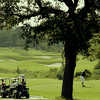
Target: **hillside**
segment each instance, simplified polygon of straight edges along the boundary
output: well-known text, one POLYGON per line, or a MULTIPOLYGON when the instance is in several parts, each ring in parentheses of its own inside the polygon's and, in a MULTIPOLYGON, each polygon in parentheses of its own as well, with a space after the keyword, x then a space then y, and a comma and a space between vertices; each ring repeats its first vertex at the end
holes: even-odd
MULTIPOLYGON (((61 99, 57 99, 60 97, 62 82, 61 80, 53 79, 57 77, 56 76, 57 70, 60 69, 62 61, 61 54, 59 53, 43 51, 43 50, 30 49, 27 51, 26 51, 22 48, 17 48, 0 47, 0 78, 4 77, 7 78, 15 77, 21 75, 19 74, 24 74, 26 79, 27 85, 29 88, 31 98, 32 97, 37 97, 41 96, 47 98, 49 99, 47 100, 63 100, 61 99)), ((98 100, 100 97, 99 93, 100 94, 98 89, 100 88, 100 80, 86 80, 85 83, 87 87, 86 88, 82 88, 80 79, 78 80, 77 81, 75 77, 74 82, 74 97, 79 100, 98 100)), ((85 69, 87 69, 93 72, 95 66, 98 62, 97 60, 95 61, 90 62, 88 59, 80 55, 78 55, 77 62, 76 71, 74 72, 79 72, 85 69)), ((0 100, 7 100, 5 99, 4 99, 0 98, 0 100)), ((9 98, 8 100, 10 100, 9 98)), ((31 100, 30 98, 29 100, 31 100)))
MULTIPOLYGON (((61 55, 60 53, 50 52, 45 51, 41 50, 30 49, 27 51, 23 50, 25 49, 17 48, 6 48, 8 47, 4 48, 3 47, 1 48, 0 49, 0 77, 8 77, 15 76, 19 74, 24 74, 29 78, 41 78, 48 77, 55 78, 56 76, 55 72, 56 74, 58 70, 62 65, 62 60, 61 55), (52 71, 52 75, 51 73, 52 71)), ((91 62, 87 59, 83 57, 80 55, 79 54, 78 58, 76 70, 75 72, 79 72, 85 69, 87 69, 91 71, 91 73, 94 69, 94 68, 98 61, 97 60, 92 62, 91 62)))

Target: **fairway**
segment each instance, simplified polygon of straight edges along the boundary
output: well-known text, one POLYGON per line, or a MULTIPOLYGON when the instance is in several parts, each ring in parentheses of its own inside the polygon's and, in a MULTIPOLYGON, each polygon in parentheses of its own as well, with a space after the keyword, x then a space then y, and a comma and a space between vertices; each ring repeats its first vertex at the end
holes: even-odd
MULTIPOLYGON (((27 51, 23 50, 25 49, 17 48, 0 48, 0 77, 7 77, 5 76, 10 77, 15 77, 17 75, 16 71, 18 67, 21 72, 22 73, 26 74, 27 77, 30 78, 30 73, 46 72, 47 71, 51 68, 49 67, 48 66, 48 65, 56 63, 61 63, 62 61, 62 60, 59 53, 49 52, 32 49, 31 49, 27 51), (5 73, 6 71, 6 75, 5 73)), ((59 66, 60 68, 59 64, 57 67, 59 66)))
MULTIPOLYGON (((35 79, 33 80, 28 80, 28 84, 31 88, 30 91, 31 95, 36 96, 38 95, 41 96, 48 98, 51 100, 53 99, 54 100, 55 98, 60 96, 62 84, 62 81, 57 80, 53 79, 35 79)), ((76 81, 75 79, 74 84, 74 94, 73 94, 75 99, 78 100, 100 100, 100 89, 99 91, 100 87, 100 80, 88 80, 85 82, 86 86, 87 87, 83 88, 82 89, 81 82, 80 80, 76 81)))
MULTIPOLYGON (((41 99, 34 99, 37 100, 47 100, 47 99, 43 99, 44 98, 48 98, 48 99, 49 100, 57 100, 57 98, 59 98, 61 93, 62 81, 55 79, 27 79, 27 85, 30 89, 30 93, 32 97, 44 97, 41 99)), ((100 100, 100 80, 88 80, 85 82, 86 86, 85 88, 82 88, 81 83, 81 81, 79 80, 76 81, 75 79, 74 84, 74 92, 73 96, 75 100, 100 100)), ((6 99, 1 99, 0 97, 0 100, 8 100, 6 99)), ((33 100, 32 98, 28 100, 33 100)), ((12 99, 7 99, 10 100, 14 100, 12 99)), ((24 100, 23 98, 22 100, 24 100)), ((25 100, 27 100, 26 98, 25 100)))
MULTIPOLYGON (((40 73, 45 73, 52 68, 57 68, 59 69, 62 65, 63 60, 61 56, 61 53, 49 52, 41 50, 30 49, 27 51, 23 50, 25 49, 19 48, 8 48, 4 47, 6 48, 1 47, 0 50, 0 77, 7 77, 5 76, 10 77, 14 75, 14 78, 17 74, 16 72, 18 68, 22 73, 26 74, 27 77, 30 78, 33 78, 31 74, 31 77, 30 77, 30 73, 38 73, 42 72, 40 73)), ((95 66, 98 62, 98 60, 94 61, 92 61, 92 62, 80 55, 78 55, 78 59, 76 63, 76 68, 75 72, 79 72, 85 70, 83 69, 87 69, 92 72, 93 72, 95 66)), ((44 75, 43 77, 45 78, 44 75)))
MULTIPOLYGON (((24 49, 18 48, 0 48, 0 77, 10 78, 15 77, 19 75, 17 72, 17 68, 19 68, 19 70, 25 74, 27 85, 30 89, 30 95, 33 96, 41 96, 45 98, 48 98, 48 100, 58 100, 55 98, 59 98, 61 93, 62 83, 62 81, 60 80, 45 77, 50 69, 55 68, 59 69, 61 67, 62 59, 61 54, 59 53, 42 51, 33 49, 29 49, 29 51, 25 51, 24 49), (36 76, 37 75, 39 76, 36 76)), ((100 80, 87 80, 85 84, 86 84, 86 88, 82 88, 81 85, 80 78, 79 80, 78 78, 74 80, 74 91, 73 95, 76 100, 100 100, 100 90, 99 92, 100 86, 100 80)), ((77 61, 76 68, 75 72, 79 72, 85 70, 83 69, 87 69, 92 72, 93 72, 95 66, 98 62, 98 60, 92 62, 80 55, 78 55, 78 59, 77 61)), ((0 100, 8 100, 6 99, 1 99, 0 97, 0 100)), ((32 100, 31 98, 30 100, 32 100)))

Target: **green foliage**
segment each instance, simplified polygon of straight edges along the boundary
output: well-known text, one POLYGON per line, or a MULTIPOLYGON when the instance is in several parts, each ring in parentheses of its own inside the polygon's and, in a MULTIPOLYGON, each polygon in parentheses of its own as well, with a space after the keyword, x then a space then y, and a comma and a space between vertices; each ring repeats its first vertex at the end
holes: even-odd
POLYGON ((91 46, 90 47, 88 51, 89 51, 91 61, 93 58, 93 60, 97 58, 99 59, 100 57, 100 33, 96 34, 94 34, 92 39, 89 41, 91 46))
POLYGON ((21 73, 19 67, 17 67, 16 72, 18 74, 20 74, 21 73))
MULTIPOLYGON (((92 74, 89 70, 85 69, 85 77, 86 79, 90 78, 92 74)), ((74 76, 76 78, 81 76, 82 72, 76 72, 74 76)))
POLYGON ((94 67, 93 78, 98 79, 100 79, 100 60, 97 65, 96 63, 96 66, 94 67))
MULTIPOLYGON (((96 10, 100 9, 99 8, 97 4, 100 2, 93 0, 84 0, 84 7, 78 11, 77 12, 77 8, 79 0, 73 0, 75 1, 69 0, 58 0, 62 6, 63 2, 67 8, 68 6, 68 10, 66 11, 64 11, 60 9, 62 7, 58 6, 53 7, 51 3, 50 2, 46 2, 45 4, 44 0, 35 0, 34 3, 30 0, 31 1, 26 0, 26 6, 22 6, 18 5, 18 2, 21 2, 21 0, 15 0, 9 1, 11 0, 3 1, 1 0, 0 3, 1 3, 0 8, 2 17, 0 18, 1 22, 1 24, 5 24, 6 27, 9 28, 19 24, 20 22, 24 22, 24 20, 29 19, 30 19, 33 17, 37 17, 38 21, 38 25, 32 27, 32 26, 28 24, 24 24, 24 26, 22 26, 22 38, 26 40, 26 45, 25 49, 26 49, 30 46, 29 44, 33 42, 33 39, 37 45, 39 43, 41 39, 47 39, 49 44, 59 43, 60 42, 65 43, 65 48, 64 46, 65 52, 64 50, 66 62, 67 67, 69 67, 70 70, 74 68, 75 66, 76 59, 74 59, 77 55, 80 52, 84 52, 82 53, 87 54, 87 51, 89 47, 90 46, 88 42, 92 37, 92 33, 99 33, 100 31, 100 22, 99 24, 100 19, 98 20, 96 19, 100 16, 97 16, 96 10), (67 58, 72 60, 72 67, 69 60, 67 63, 67 58), (42 19, 42 23, 40 22, 42 19), (34 34, 31 33, 35 32, 34 33, 34 34)), ((67 89, 66 86, 66 84, 63 84, 63 88, 64 90, 62 93, 62 97, 63 95, 66 99, 68 98, 72 99, 73 79, 73 77, 74 69, 71 74, 72 76, 71 78, 67 77, 69 80, 67 85, 69 85, 67 89), (69 90, 72 92, 67 93, 64 91, 69 90)), ((64 77, 64 83, 66 77, 64 77)), ((66 70, 66 72, 68 72, 67 68, 66 70)))
MULTIPOLYGON (((20 30, 20 28, 16 28, 18 29, 6 30, 1 30, 0 33, 0 46, 3 47, 23 47, 24 48, 25 47, 24 43, 25 45, 25 40, 22 39, 20 35, 21 35, 20 30), (9 36, 8 34, 9 32, 9 36)), ((45 50, 51 52, 49 51, 61 52, 62 50, 63 44, 61 43, 50 46, 48 46, 47 40, 40 40, 42 41, 38 44, 35 44, 35 43, 34 39, 32 43, 30 43, 30 47, 38 50, 45 50)))
POLYGON ((11 29, 13 30, 0 30, 0 46, 5 47, 11 47, 20 46, 24 46, 24 42, 20 37, 19 39, 20 35, 20 34, 17 33, 15 29, 11 29))
POLYGON ((59 80, 63 80, 64 71, 64 67, 62 67, 58 70, 57 77, 59 80))

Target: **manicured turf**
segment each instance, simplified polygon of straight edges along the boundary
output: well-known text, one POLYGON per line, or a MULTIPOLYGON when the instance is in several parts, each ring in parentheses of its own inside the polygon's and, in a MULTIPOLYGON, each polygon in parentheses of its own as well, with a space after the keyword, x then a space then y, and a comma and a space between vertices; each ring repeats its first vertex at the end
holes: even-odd
POLYGON ((48 52, 36 50, 32 50, 32 49, 28 51, 22 50, 24 49, 16 48, 0 48, 0 68, 2 72, 5 70, 9 72, 9 71, 11 72, 12 70, 12 72, 16 70, 18 66, 21 70, 34 71, 47 70, 50 68, 45 65, 54 63, 58 62, 61 62, 61 59, 58 60, 57 57, 58 59, 60 54, 57 54, 56 52, 56 54, 52 52, 48 52))
MULTIPOLYGON (((31 95, 36 96, 43 96, 49 98, 51 100, 53 99, 54 100, 55 98, 60 96, 62 84, 62 81, 61 81, 54 79, 35 79, 31 80, 28 80, 28 86, 30 86, 30 91, 31 95)), ((81 81, 79 80, 76 81, 75 79, 74 84, 74 94, 73 94, 75 99, 80 100, 99 100, 100 98, 100 89, 99 91, 100 87, 100 80, 87 80, 85 83, 86 87, 84 89, 81 85, 81 81)))
MULTIPOLYGON (((27 79, 27 85, 30 89, 30 95, 33 96, 41 96, 45 98, 48 98, 48 100, 63 100, 61 99, 57 99, 60 98, 62 83, 62 81, 54 79, 27 79)), ((86 80, 85 85, 87 86, 83 88, 81 85, 81 81, 79 80, 75 81, 77 80, 74 80, 74 91, 73 96, 75 100, 100 100, 100 89, 99 91, 100 87, 100 80, 86 80)), ((1 99, 0 97, 0 100, 8 100, 6 99, 1 99)), ((31 100, 30 98, 29 100, 31 100)))
MULTIPOLYGON (((1 73, 5 72, 3 73, 7 72, 9 73, 13 72, 11 73, 15 72, 18 67, 21 70, 34 71, 32 72, 39 71, 45 71, 50 69, 51 68, 47 66, 50 65, 51 63, 51 65, 55 64, 59 63, 58 64, 62 62, 61 54, 60 53, 50 52, 42 51, 33 49, 29 49, 29 51, 25 51, 24 49, 18 48, 0 48, 0 71, 1 73)), ((85 57, 83 57, 80 55, 79 54, 78 59, 75 72, 82 71, 85 69, 90 69, 88 70, 93 71, 94 67, 97 63, 98 62, 97 60, 92 62, 91 63, 88 59, 84 58, 86 59, 82 59, 85 57)), ((62 65, 58 65, 56 67, 60 66, 59 67, 62 65)), ((52 68, 54 67, 56 66, 52 66, 52 68)))
MULTIPOLYGON (((61 55, 60 53, 50 52, 43 51, 31 49, 28 51, 26 51, 20 48, 0 48, 0 77, 7 77, 5 78, 11 77, 15 77, 19 75, 16 72, 17 68, 18 68, 23 71, 26 71, 26 73, 30 72, 29 77, 30 78, 32 74, 31 75, 31 71, 34 75, 34 72, 40 72, 44 71, 45 72, 51 68, 46 65, 50 64, 61 63, 62 61, 61 55)), ((30 90, 30 94, 33 96, 43 96, 49 98, 49 100, 55 100, 55 98, 60 96, 61 91, 61 87, 62 81, 60 81, 56 79, 37 79, 33 78, 35 79, 27 79, 27 85, 29 86, 30 90)), ((86 88, 82 88, 81 85, 80 80, 76 80, 75 78, 74 83, 74 97, 79 100, 99 100, 100 98, 100 90, 99 92, 100 86, 100 80, 90 80, 86 81, 86 88)), ((84 71, 82 70, 87 69, 91 71, 91 72, 93 71, 95 66, 98 62, 98 60, 90 62, 86 57, 84 60, 84 57, 80 55, 79 54, 78 58, 75 72, 84 71)), ((43 74, 45 74, 44 72, 43 74)), ((58 65, 57 66, 58 68, 58 65)))

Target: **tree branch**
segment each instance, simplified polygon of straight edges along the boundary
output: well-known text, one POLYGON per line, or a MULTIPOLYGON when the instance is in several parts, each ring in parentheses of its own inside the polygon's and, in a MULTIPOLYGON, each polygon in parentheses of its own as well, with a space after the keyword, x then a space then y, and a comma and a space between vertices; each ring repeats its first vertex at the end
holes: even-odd
POLYGON ((74 0, 74 6, 75 10, 78 4, 78 1, 80 0, 74 0))
POLYGON ((69 9, 72 9, 74 6, 74 4, 72 0, 63 0, 63 2, 67 5, 69 9))
POLYGON ((89 1, 91 0, 84 0, 85 4, 84 8, 80 10, 79 14, 78 14, 81 19, 83 19, 87 17, 87 13, 90 13, 92 11, 90 10, 92 6, 93 9, 94 5, 94 1, 93 0, 89 1))
POLYGON ((75 1, 69 0, 57 0, 63 2, 64 2, 69 9, 69 13, 72 14, 73 14, 77 6, 79 0, 73 0, 75 1))
POLYGON ((38 5, 40 8, 41 9, 42 8, 42 4, 41 0, 35 0, 35 1, 38 5))
POLYGON ((16 16, 20 17, 18 18, 22 20, 27 19, 31 19, 29 18, 41 15, 43 19, 44 16, 45 17, 49 17, 49 14, 53 14, 57 15, 62 13, 66 13, 60 10, 56 9, 55 9, 51 7, 42 7, 40 10, 36 11, 29 10, 28 8, 24 7, 30 11, 30 13, 28 14, 26 14, 14 13, 9 16, 16 16))

